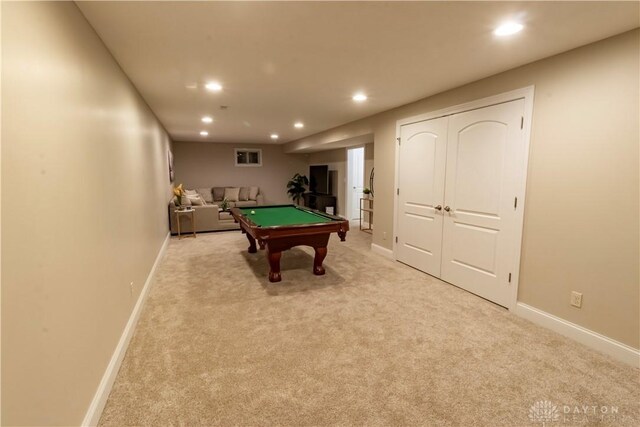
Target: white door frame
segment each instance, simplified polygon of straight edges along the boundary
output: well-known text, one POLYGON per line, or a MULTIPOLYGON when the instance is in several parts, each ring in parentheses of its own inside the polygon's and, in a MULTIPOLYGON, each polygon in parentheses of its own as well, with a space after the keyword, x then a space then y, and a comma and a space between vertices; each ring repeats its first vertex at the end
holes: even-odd
MULTIPOLYGON (((488 97, 430 112, 398 120, 396 124, 395 167, 395 175, 394 188, 398 189, 399 175, 398 169, 399 163, 399 142, 401 126, 413 123, 446 116, 520 99, 524 99, 524 111, 523 136, 525 145, 522 168, 524 172, 522 181, 517 186, 518 209, 516 213, 516 220, 519 224, 516 231, 519 244, 513 262, 512 287, 508 309, 513 311, 516 307, 519 283, 520 262, 522 247, 523 226, 527 176, 533 108, 534 94, 534 85, 488 97)), ((393 258, 397 259, 396 253, 397 245, 395 241, 398 228, 398 191, 394 195, 393 258)))
MULTIPOLYGON (((351 221, 349 209, 351 206, 351 192, 349 186, 350 175, 349 162, 349 150, 354 149, 362 148, 365 152, 365 156, 366 154, 365 144, 361 145, 357 145, 353 146, 345 147, 345 179, 344 183, 345 193, 345 208, 344 217, 349 221, 351 221)), ((363 174, 366 169, 365 166, 367 157, 363 156, 363 174)), ((364 174, 363 176, 363 185, 364 183, 364 174)))

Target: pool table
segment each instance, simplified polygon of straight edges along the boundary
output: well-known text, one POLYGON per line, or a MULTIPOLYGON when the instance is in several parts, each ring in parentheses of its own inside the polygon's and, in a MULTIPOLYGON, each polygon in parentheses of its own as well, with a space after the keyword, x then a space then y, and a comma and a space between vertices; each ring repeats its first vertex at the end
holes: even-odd
POLYGON ((349 229, 348 220, 304 207, 292 205, 276 205, 272 206, 257 206, 245 208, 231 208, 230 213, 239 224, 243 233, 247 236, 250 245, 248 249, 248 253, 256 253, 256 240, 262 250, 266 247, 270 268, 269 279, 272 283, 281 281, 280 260, 282 252, 296 246, 309 246, 314 248, 315 252, 313 273, 317 275, 323 275, 325 270, 322 264, 327 252, 327 246, 331 232, 337 232, 341 241, 345 241, 346 234, 349 229))

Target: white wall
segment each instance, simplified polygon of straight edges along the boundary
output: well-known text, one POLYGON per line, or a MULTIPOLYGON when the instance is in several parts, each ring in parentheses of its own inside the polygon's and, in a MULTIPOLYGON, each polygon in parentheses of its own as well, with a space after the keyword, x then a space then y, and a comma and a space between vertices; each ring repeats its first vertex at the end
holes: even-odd
POLYGON ((2 2, 2 197, 2 378, 2 425, 79 425, 82 421, 168 231, 166 206, 171 197, 167 161, 170 139, 73 2, 2 2))

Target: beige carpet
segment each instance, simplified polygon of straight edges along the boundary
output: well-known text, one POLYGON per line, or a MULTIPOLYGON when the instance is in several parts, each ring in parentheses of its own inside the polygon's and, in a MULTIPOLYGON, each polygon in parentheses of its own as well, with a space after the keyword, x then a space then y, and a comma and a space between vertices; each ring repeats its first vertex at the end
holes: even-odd
POLYGON ((556 405, 557 420, 546 425, 640 425, 640 390, 639 371, 526 321, 482 299, 401 264, 383 258, 369 251, 370 235, 352 230, 343 244, 332 236, 323 277, 312 276, 312 250, 298 248, 282 253, 283 282, 272 284, 266 278, 268 270, 264 252, 247 254, 247 239, 238 232, 202 234, 196 239, 172 240, 161 264, 136 331, 103 414, 100 425, 220 425, 224 426, 385 425, 533 425, 529 410, 535 402, 547 400, 556 405), (566 404, 571 413, 564 414, 566 404))

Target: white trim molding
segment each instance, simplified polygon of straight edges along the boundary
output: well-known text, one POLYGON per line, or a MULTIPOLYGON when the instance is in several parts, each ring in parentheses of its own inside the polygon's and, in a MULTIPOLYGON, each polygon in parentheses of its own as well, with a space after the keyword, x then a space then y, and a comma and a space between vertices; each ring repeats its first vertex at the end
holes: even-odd
POLYGON ((391 260, 395 260, 394 253, 392 250, 386 248, 376 244, 372 243, 371 246, 371 251, 375 253, 391 260))
POLYGON ((159 251, 155 261, 150 271, 140 294, 113 354, 83 420, 82 426, 97 426, 116 378, 127 349, 133 334, 150 289, 150 285, 155 274, 156 270, 166 251, 170 238, 170 233, 168 233, 159 251))
POLYGON ((513 312, 519 316, 539 325, 552 330, 578 342, 608 355, 618 360, 640 369, 640 350, 634 348, 622 343, 551 314, 538 309, 521 302, 518 302, 513 312))

